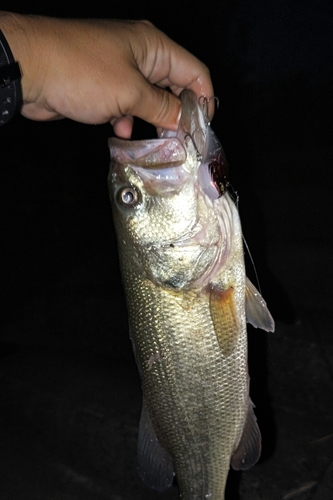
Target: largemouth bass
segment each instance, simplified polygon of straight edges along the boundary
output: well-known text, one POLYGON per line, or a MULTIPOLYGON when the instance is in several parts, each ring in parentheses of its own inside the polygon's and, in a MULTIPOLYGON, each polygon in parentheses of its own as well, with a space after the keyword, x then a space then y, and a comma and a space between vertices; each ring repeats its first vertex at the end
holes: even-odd
POLYGON ((236 469, 245 469, 253 465, 260 456, 261 438, 249 393, 246 321, 268 331, 274 330, 274 322, 260 294, 246 278, 243 257, 242 233, 238 211, 227 190, 227 165, 223 150, 207 119, 207 101, 197 98, 191 90, 184 90, 181 95, 182 114, 177 134, 163 131, 159 138, 145 141, 126 141, 115 138, 110 139, 111 165, 109 179, 109 187, 117 236, 121 269, 126 294, 132 343, 142 382, 143 402, 138 441, 138 458, 140 475, 148 486, 162 492, 171 485, 176 474, 182 500, 223 500, 229 465, 236 469))

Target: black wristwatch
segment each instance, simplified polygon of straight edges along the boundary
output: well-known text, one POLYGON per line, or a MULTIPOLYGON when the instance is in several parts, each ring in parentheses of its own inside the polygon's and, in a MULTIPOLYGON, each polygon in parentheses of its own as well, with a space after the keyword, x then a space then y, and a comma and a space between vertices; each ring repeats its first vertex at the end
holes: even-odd
POLYGON ((22 99, 21 74, 20 68, 18 62, 15 62, 11 51, 6 39, 0 29, 0 126, 1 126, 9 122, 20 110, 23 103, 22 99))

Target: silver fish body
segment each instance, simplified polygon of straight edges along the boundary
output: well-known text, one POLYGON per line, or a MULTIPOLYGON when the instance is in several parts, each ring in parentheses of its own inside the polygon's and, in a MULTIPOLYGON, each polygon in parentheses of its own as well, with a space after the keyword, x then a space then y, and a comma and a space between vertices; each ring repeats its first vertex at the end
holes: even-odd
POLYGON ((205 108, 190 90, 181 93, 182 115, 177 135, 164 131, 159 139, 144 141, 125 141, 110 138, 111 165, 109 179, 109 187, 118 242, 120 261, 129 314, 130 332, 136 359, 142 380, 143 403, 138 442, 139 471, 145 483, 161 492, 171 485, 176 473, 181 498, 185 500, 224 499, 224 491, 230 464, 236 469, 245 469, 254 464, 260 455, 261 439, 249 394, 246 321, 267 330, 274 330, 274 323, 261 296, 246 278, 244 266, 241 224, 236 206, 222 185, 225 160, 223 149, 205 118, 205 108))

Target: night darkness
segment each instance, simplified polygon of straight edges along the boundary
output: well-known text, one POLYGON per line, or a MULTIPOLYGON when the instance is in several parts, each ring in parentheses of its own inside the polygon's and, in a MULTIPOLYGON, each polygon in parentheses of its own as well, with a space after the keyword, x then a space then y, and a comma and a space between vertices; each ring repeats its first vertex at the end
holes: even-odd
MULTIPOLYGON (((14 0, 1 2, 1 10, 66 17, 147 18, 208 65, 220 106, 211 125, 225 148, 230 168, 230 183, 239 196, 239 208, 246 240, 257 270, 263 295, 276 321, 276 332, 269 334, 249 328, 251 392, 263 438, 262 460, 247 473, 230 473, 225 500, 331 500, 333 496, 333 324, 332 293, 333 271, 332 189, 333 143, 333 9, 330 1, 310 0, 195 1, 118 3, 96 0, 92 3, 35 1, 32 5, 14 0)), ((175 500, 179 497, 176 485, 162 495, 146 488, 136 472, 136 443, 141 404, 140 384, 128 334, 126 310, 118 265, 116 243, 106 182, 109 165, 108 139, 113 133, 110 125, 88 126, 66 120, 41 124, 19 117, 1 129, 0 208, 1 329, 0 344, 0 500, 175 500)), ((139 139, 152 134, 152 129, 137 119, 134 134, 139 139)), ((255 281, 251 263, 247 257, 248 275, 255 281)))

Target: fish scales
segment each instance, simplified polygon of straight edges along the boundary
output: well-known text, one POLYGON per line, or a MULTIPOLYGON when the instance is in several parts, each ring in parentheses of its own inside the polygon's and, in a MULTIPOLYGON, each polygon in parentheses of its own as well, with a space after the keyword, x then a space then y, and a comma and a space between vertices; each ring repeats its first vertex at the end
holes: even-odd
MULTIPOLYGON (((131 338, 142 382, 143 407, 140 425, 138 450, 140 474, 149 486, 162 491, 172 484, 173 472, 177 477, 181 498, 185 500, 224 499, 224 491, 230 464, 238 469, 250 467, 260 454, 260 435, 249 397, 249 382, 247 370, 247 343, 245 305, 246 287, 241 228, 238 212, 228 193, 216 195, 198 183, 198 170, 211 151, 202 145, 203 159, 197 156, 197 144, 186 143, 186 134, 199 126, 211 130, 203 120, 203 112, 190 90, 181 95, 184 117, 177 135, 181 147, 159 142, 156 147, 152 144, 154 162, 142 158, 142 146, 137 160, 134 153, 140 145, 111 139, 110 192, 118 241, 120 261, 128 308, 131 338), (161 143, 163 162, 171 150, 172 158, 163 170, 152 171, 161 157, 158 149, 161 143), (144 160, 149 167, 142 169, 144 160), (126 147, 131 153, 126 157, 126 147)), ((253 286, 251 300, 257 301, 255 311, 249 319, 256 326, 272 329, 273 323, 263 300, 253 286)))
POLYGON ((185 475, 185 485, 180 485, 184 499, 204 498, 204 494, 213 494, 212 498, 222 498, 226 478, 223 472, 229 469, 230 456, 234 449, 235 443, 241 432, 240 426, 235 426, 235 422, 242 422, 247 408, 246 392, 247 380, 247 364, 243 335, 239 339, 239 344, 231 357, 222 364, 220 351, 209 315, 209 299, 190 292, 175 294, 161 290, 147 282, 133 279, 133 270, 129 269, 123 276, 132 291, 129 304, 132 329, 136 331, 135 342, 136 351, 140 361, 143 389, 154 428, 162 443, 172 454, 179 481, 185 475), (148 360, 157 352, 164 354, 149 368, 148 360), (220 395, 221 386, 225 388, 222 399, 220 395), (242 365, 243 376, 239 373, 242 365), (237 370, 233 369, 236 360, 237 370))

